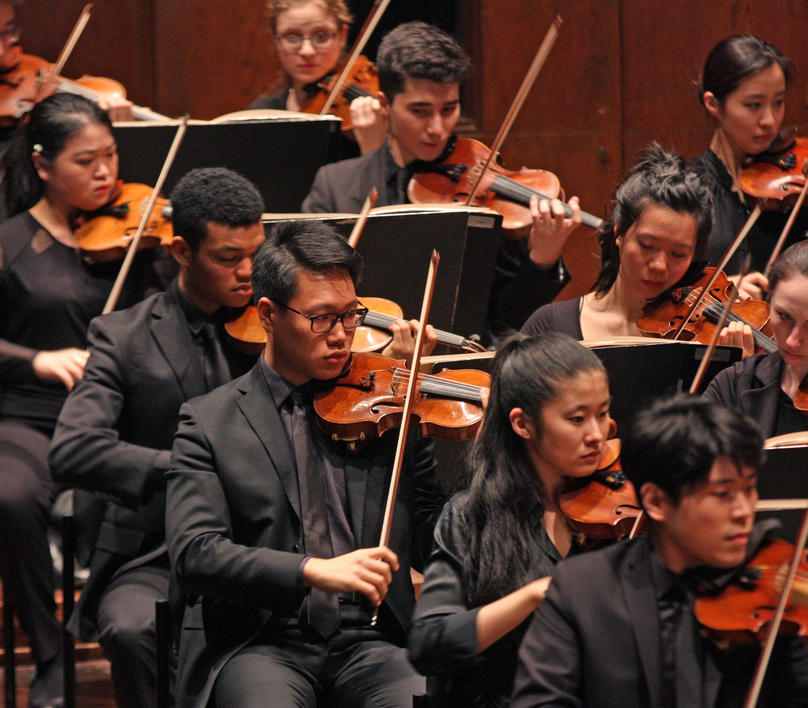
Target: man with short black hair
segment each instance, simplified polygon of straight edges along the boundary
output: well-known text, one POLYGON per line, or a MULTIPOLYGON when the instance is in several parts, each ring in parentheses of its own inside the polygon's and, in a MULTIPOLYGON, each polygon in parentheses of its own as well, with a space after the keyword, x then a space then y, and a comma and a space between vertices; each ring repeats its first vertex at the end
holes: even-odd
POLYGON ((351 362, 349 348, 366 312, 356 294, 362 258, 334 230, 319 222, 299 221, 276 225, 253 259, 253 285, 258 313, 269 343, 258 364, 239 380, 183 405, 169 473, 166 530, 170 557, 180 587, 188 597, 180 640, 178 705, 263 706, 354 706, 359 705, 412 706, 412 696, 424 691, 424 682, 409 663, 404 646, 414 604, 410 567, 421 564, 428 553, 433 525, 444 500, 435 477, 431 445, 412 430, 408 441, 388 547, 378 546, 397 435, 391 430, 355 453, 324 435, 312 420, 312 384, 337 378, 351 362), (370 624, 374 608, 379 608, 378 625, 370 624))
POLYGON ((243 355, 229 347, 223 332, 225 312, 248 305, 251 295, 251 258, 264 239, 262 198, 250 181, 222 167, 192 170, 178 182, 171 194, 174 237, 170 249, 179 266, 179 276, 166 290, 130 308, 94 319, 87 334, 90 356, 84 374, 62 408, 51 447, 50 464, 55 479, 100 494, 110 499, 92 558, 89 579, 71 622, 71 630, 86 639, 98 639, 111 663, 117 706, 154 706, 156 681, 154 622, 154 601, 168 598, 169 566, 164 534, 165 480, 180 406, 186 399, 203 394, 245 372, 255 361, 255 356, 243 355))
MULTIPOLYGON (((680 396, 655 402, 640 413, 624 441, 621 456, 622 468, 634 485, 652 527, 648 535, 565 560, 556 567, 548 594, 536 613, 520 649, 512 706, 586 706, 590 708, 641 706, 652 708, 736 708, 743 704, 761 647, 755 644, 724 649, 700 635, 693 608, 696 593, 715 593, 738 580, 747 560, 766 544, 770 523, 753 524, 757 498, 756 483, 763 456, 763 439, 753 422, 731 408, 695 397, 680 396)), ((808 706, 808 653, 801 637, 778 638, 759 706, 808 706)))
MULTIPOLYGON (((303 202, 302 211, 317 213, 341 212, 358 213, 371 189, 375 187, 379 194, 376 207, 408 203, 407 186, 414 172, 423 168, 423 163, 440 162, 452 151, 456 137, 454 132, 460 115, 460 84, 471 71, 470 62, 459 44, 442 30, 422 22, 408 22, 395 28, 384 37, 377 52, 380 91, 378 97, 389 123, 387 140, 380 148, 361 157, 330 164, 319 169, 309 194, 303 202)), ((506 326, 518 329, 535 309, 553 300, 570 278, 560 259, 563 246, 568 236, 582 221, 577 196, 570 200, 573 217, 566 219, 560 200, 533 200, 531 207, 534 223, 528 240, 504 239, 497 260, 489 301, 487 321, 495 332, 506 326)))

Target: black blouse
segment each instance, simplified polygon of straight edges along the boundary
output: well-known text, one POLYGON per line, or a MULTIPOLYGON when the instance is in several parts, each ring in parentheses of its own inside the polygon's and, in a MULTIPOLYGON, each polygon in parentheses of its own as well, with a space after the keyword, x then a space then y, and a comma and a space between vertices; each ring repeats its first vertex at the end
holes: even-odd
MULTIPOLYGON (((740 230, 751 212, 751 208, 744 204, 733 189, 733 180, 722 161, 711 149, 702 155, 691 160, 689 164, 702 178, 714 198, 713 213, 713 228, 708 241, 708 265, 717 265, 727 248, 740 230)), ((763 212, 727 266, 726 271, 730 274, 739 273, 747 252, 752 254, 752 270, 763 271, 788 217, 788 213, 777 210, 763 212)), ((803 239, 808 231, 808 213, 804 209, 792 227, 786 246, 803 239)))
MULTIPOLYGON (((59 242, 26 211, 0 224, 0 418, 14 418, 51 434, 67 392, 62 382, 39 380, 33 372, 32 360, 39 351, 86 347, 86 333, 91 319, 101 313, 121 263, 87 264, 74 249, 59 242)), ((118 306, 127 307, 146 294, 161 289, 162 282, 154 266, 158 255, 145 250, 137 257, 125 284, 118 306)))

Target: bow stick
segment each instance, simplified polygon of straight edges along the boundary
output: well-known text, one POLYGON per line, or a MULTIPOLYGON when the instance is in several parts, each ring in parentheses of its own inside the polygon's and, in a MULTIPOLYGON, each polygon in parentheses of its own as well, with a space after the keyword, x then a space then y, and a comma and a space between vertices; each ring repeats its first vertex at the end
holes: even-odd
POLYGON ((721 333, 726 324, 728 318, 732 307, 738 299, 740 283, 748 272, 750 266, 751 256, 746 256, 738 286, 732 286, 730 297, 723 310, 714 330, 713 335, 692 382, 688 392, 692 395, 695 394, 701 386, 704 376, 711 360, 721 333))
POLYGON ((798 535, 798 539, 794 551, 782 589, 774 617, 768 630, 766 641, 760 655, 752 683, 744 703, 744 708, 754 708, 757 704, 767 667, 772 654, 785 610, 788 603, 797 572, 808 538, 808 505, 806 509, 798 535))
POLYGON ((761 214, 761 209, 760 204, 757 204, 738 234, 728 248, 712 276, 697 298, 671 339, 677 340, 683 331, 693 315, 713 286, 719 275, 724 269, 731 258, 761 214))
POLYGON ((61 72, 72 51, 81 35, 89 20, 93 3, 87 3, 84 7, 65 44, 56 62, 52 65, 39 89, 33 103, 38 103, 46 96, 48 91, 56 78, 61 72))
POLYGON ((115 307, 138 247, 139 242, 150 217, 155 203, 161 190, 169 170, 172 165, 187 128, 188 115, 186 114, 181 120, 153 191, 149 199, 136 232, 129 244, 127 252, 103 310, 101 314, 106 314, 112 311, 115 307))
MULTIPOLYGON (((394 508, 396 500, 410 420, 410 415, 414 402, 416 386, 421 357, 421 349, 425 327, 428 320, 434 287, 435 277, 439 261, 439 253, 434 249, 431 255, 421 312, 408 380, 405 400, 402 413, 402 418, 392 472, 380 537, 380 546, 388 546, 390 538, 394 508)), ((370 625, 375 626, 378 618, 378 608, 375 609, 370 625)))
POLYGON ((768 260, 765 271, 766 275, 770 272, 772 265, 780 253, 787 237, 803 204, 808 188, 808 158, 803 162, 802 171, 806 179, 797 199, 792 209, 788 219, 768 260))
POLYGON ((562 21, 560 16, 556 15, 553 20, 515 97, 490 148, 489 154, 477 176, 466 202, 467 207, 471 205, 476 197, 481 185, 484 176, 488 170, 494 157, 498 152, 507 135, 548 56, 558 36, 562 21))
POLYGON ((358 35, 355 43, 323 106, 319 113, 324 116, 330 109, 343 86, 357 58, 366 44, 389 4, 390 0, 377 0, 368 15, 364 24, 358 35))
POLYGON ((372 187, 364 203, 348 239, 348 244, 353 248, 355 248, 362 234, 368 218, 369 212, 376 203, 378 196, 378 192, 376 188, 372 187))

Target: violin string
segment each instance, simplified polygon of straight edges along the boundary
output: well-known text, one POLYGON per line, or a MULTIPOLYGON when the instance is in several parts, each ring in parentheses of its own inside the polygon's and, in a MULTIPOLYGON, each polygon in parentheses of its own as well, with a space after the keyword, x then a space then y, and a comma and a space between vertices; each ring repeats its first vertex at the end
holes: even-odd
MULTIPOLYGON (((757 345, 764 349, 769 345, 773 345, 772 339, 760 331, 744 318, 731 311, 730 311, 728 319, 734 322, 740 322, 748 325, 752 328, 753 336, 757 345)), ((720 318, 724 308, 724 303, 719 299, 711 294, 708 294, 705 298, 707 305, 704 312, 716 319, 720 318)))
POLYGON ((531 196, 535 194, 541 199, 549 199, 550 197, 519 183, 511 178, 498 174, 491 187, 496 193, 524 206, 529 205, 531 196))
MULTIPOLYGON (((449 396, 463 396, 472 398, 475 400, 480 400, 480 392, 483 387, 459 382, 450 381, 433 375, 423 374, 418 375, 422 383, 426 382, 430 387, 429 393, 443 394, 449 396)), ((409 371, 396 367, 393 371, 393 378, 392 383, 394 386, 408 382, 409 378, 409 371)))

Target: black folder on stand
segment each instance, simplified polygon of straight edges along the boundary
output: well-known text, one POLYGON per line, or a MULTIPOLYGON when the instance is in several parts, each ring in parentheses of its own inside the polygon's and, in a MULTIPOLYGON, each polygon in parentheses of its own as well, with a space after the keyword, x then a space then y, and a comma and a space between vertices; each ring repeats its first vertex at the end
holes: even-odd
MULTIPOLYGON (((774 499, 808 499, 808 445, 796 445, 792 447, 767 448, 765 462, 758 479, 758 492, 761 500, 774 499)), ((776 535, 794 544, 805 509, 787 510, 760 512, 758 518, 776 517, 784 526, 776 535)))
MULTIPOLYGON (((268 211, 297 211, 310 189, 317 169, 328 161, 330 134, 340 126, 339 118, 311 116, 305 120, 293 117, 226 123, 189 121, 187 131, 165 183, 163 191, 167 195, 179 179, 194 167, 227 167, 250 179, 261 193, 268 211)), ((120 158, 120 173, 123 180, 151 185, 155 184, 177 129, 177 123, 127 122, 114 124, 114 132, 120 158)))
MULTIPOLYGON (((688 390, 707 349, 706 345, 649 338, 640 344, 594 346, 593 350, 603 362, 609 377, 610 390, 612 397, 611 414, 618 424, 618 438, 631 420, 635 412, 657 398, 679 392, 688 390)), ((741 358, 741 349, 734 347, 719 346, 715 351, 707 370, 701 390, 703 391, 715 375, 723 369, 741 358)))
MULTIPOLYGON (((483 336, 488 297, 493 278, 495 258, 501 243, 501 215, 487 209, 475 208, 431 208, 406 206, 384 207, 371 212, 357 247, 364 260, 364 272, 359 295, 387 298, 399 304, 406 319, 419 318, 431 251, 436 248, 440 256, 429 320, 435 327, 466 337, 475 334, 483 336)), ((298 219, 313 219, 326 221, 347 238, 356 220, 356 215, 336 215, 264 214, 264 223, 267 228, 274 222, 298 219)))

